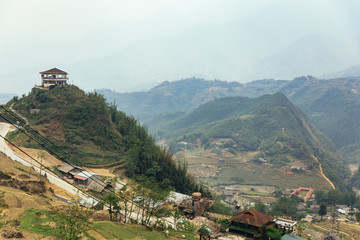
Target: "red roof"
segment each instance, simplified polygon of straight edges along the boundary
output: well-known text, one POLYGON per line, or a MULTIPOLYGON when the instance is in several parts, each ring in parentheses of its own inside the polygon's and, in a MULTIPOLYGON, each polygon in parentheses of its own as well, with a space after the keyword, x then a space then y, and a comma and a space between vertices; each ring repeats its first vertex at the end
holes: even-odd
MULTIPOLYGON (((291 195, 295 195, 301 191, 308 191, 307 195, 306 193, 306 198, 309 199, 310 199, 312 194, 313 194, 314 190, 311 188, 305 188, 301 187, 295 190, 295 191, 291 193, 291 195)), ((301 198, 304 196, 298 195, 297 196, 301 198)))
POLYGON ((259 227, 259 228, 269 223, 273 218, 273 217, 267 215, 260 212, 256 209, 254 207, 254 209, 243 211, 230 219, 233 222, 238 222, 247 224, 253 226, 259 227))
POLYGON ((77 175, 73 177, 80 180, 86 180, 89 178, 77 175))
POLYGON ((67 75, 68 73, 59 69, 55 68, 51 68, 53 69, 50 69, 46 71, 40 72, 40 74, 56 74, 67 75))

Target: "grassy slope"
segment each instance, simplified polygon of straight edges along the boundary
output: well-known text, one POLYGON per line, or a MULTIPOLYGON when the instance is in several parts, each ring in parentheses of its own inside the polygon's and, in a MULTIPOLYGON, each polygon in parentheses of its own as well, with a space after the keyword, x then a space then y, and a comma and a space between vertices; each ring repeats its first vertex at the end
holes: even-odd
MULTIPOLYGON (((167 238, 164 231, 155 231, 157 230, 150 231, 144 226, 133 224, 125 224, 116 222, 102 221, 93 221, 91 226, 91 230, 88 231, 88 235, 86 239, 144 239, 148 240, 167 239, 178 239, 184 234, 187 239, 194 240, 199 238, 196 235, 192 233, 176 231, 172 230, 169 231, 170 238, 167 238)), ((50 223, 53 221, 51 216, 48 210, 29 209, 24 215, 21 220, 21 226, 18 228, 23 231, 34 233, 46 236, 54 236, 53 227, 50 223)))
MULTIPOLYGON (((65 88, 55 88, 50 91, 46 92, 39 90, 15 102, 13 108, 28 119, 31 125, 39 131, 43 135, 51 139, 71 153, 81 163, 75 163, 84 165, 91 164, 100 164, 118 161, 121 153, 121 149, 117 149, 111 142, 120 140, 120 136, 109 120, 109 115, 101 103, 94 105, 90 97, 86 97, 85 93, 75 86, 69 86, 65 88), (33 108, 40 109, 40 113, 31 115, 29 112, 33 108), (100 134, 105 131, 108 134, 100 134)), ((38 147, 37 144, 31 141, 26 136, 19 134, 14 140, 19 144, 30 147, 38 147)))

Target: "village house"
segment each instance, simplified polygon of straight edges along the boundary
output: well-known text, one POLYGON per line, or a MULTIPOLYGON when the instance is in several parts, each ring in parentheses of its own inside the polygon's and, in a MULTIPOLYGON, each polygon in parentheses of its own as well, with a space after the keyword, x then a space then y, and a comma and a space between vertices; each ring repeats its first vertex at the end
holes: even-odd
POLYGON ((98 174, 86 171, 83 171, 74 176, 75 182, 80 185, 88 186, 92 181, 100 181, 99 176, 98 174))
POLYGON ((115 191, 115 189, 110 183, 106 183, 102 182, 99 178, 99 175, 91 172, 85 171, 79 167, 74 166, 67 163, 63 164, 56 169, 64 176, 70 179, 74 179, 74 182, 85 187, 89 190, 92 190, 101 193, 107 193, 115 191))
POLYGON ((53 68, 46 71, 40 72, 42 81, 41 87, 48 88, 52 86, 61 85, 66 85, 68 80, 68 73, 59 69, 55 68, 53 68))
POLYGON ((294 230, 294 226, 295 227, 297 223, 298 222, 283 218, 276 218, 278 219, 274 219, 273 221, 279 230, 280 228, 286 232, 290 232, 291 234, 294 230))
POLYGON ((105 183, 99 180, 95 179, 94 180, 93 182, 92 180, 86 188, 89 190, 92 190, 96 192, 103 193, 107 193, 114 192, 115 190, 115 188, 109 183, 105 183))
POLYGON ((202 198, 202 197, 201 193, 197 192, 196 192, 192 194, 191 198, 185 198, 178 206, 180 211, 182 211, 187 217, 191 219, 197 216, 199 216, 203 215, 206 211, 210 209, 215 202, 214 200, 211 200, 207 198, 202 198))
POLYGON ((57 170, 62 173, 62 174, 68 178, 73 179, 74 177, 75 176, 81 172, 82 170, 81 168, 71 165, 67 163, 64 163, 64 164, 58 167, 57 170))
POLYGON ((257 209, 253 208, 255 209, 247 210, 243 211, 236 215, 230 219, 231 223, 229 227, 229 230, 235 233, 239 233, 244 235, 248 237, 253 237, 259 235, 260 235, 263 230, 264 227, 272 226, 273 225, 272 221, 273 217, 267 215, 260 212, 257 209))

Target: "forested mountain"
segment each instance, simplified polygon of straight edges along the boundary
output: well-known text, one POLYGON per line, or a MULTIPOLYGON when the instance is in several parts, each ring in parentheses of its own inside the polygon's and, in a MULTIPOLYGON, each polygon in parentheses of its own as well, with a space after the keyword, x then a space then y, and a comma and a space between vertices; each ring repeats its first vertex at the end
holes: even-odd
POLYGON ((321 164, 324 172, 339 188, 344 188, 343 180, 348 178, 349 174, 345 167, 332 142, 324 135, 315 129, 304 113, 290 102, 284 94, 278 93, 271 95, 266 95, 256 98, 232 97, 218 99, 208 102, 168 123, 163 122, 159 124, 158 135, 168 141, 171 147, 182 147, 184 143, 196 145, 206 148, 212 143, 226 140, 224 147, 233 152, 248 151, 259 151, 258 157, 268 159, 274 167, 290 166, 295 161, 299 161, 306 165, 308 169, 318 169, 319 165, 318 160, 321 164))
POLYGON ((227 96, 240 96, 255 97, 270 93, 281 92, 287 95, 292 102, 301 108, 304 113, 307 114, 313 125, 332 140, 347 162, 360 162, 360 154, 358 150, 360 146, 360 129, 357 123, 360 113, 359 103, 360 78, 340 78, 325 80, 308 76, 306 77, 298 77, 291 81, 283 80, 259 80, 244 84, 233 82, 208 81, 201 79, 188 79, 172 82, 166 82, 153 88, 147 92, 122 94, 104 90, 99 91, 111 102, 115 101, 120 109, 133 115, 149 125, 150 129, 163 119, 171 120, 181 113, 172 113, 178 111, 187 111, 208 101, 214 99, 227 96), (162 114, 154 116, 157 112, 162 114), (158 98, 163 100, 156 101, 158 98))
POLYGON ((181 111, 187 111, 213 99, 229 96, 236 96, 238 95, 251 97, 258 96, 272 92, 276 92, 286 81, 262 80, 244 84, 237 82, 228 82, 216 80, 211 81, 195 78, 190 78, 172 82, 166 81, 154 87, 150 90, 145 92, 123 93, 114 92, 108 89, 96 90, 96 92, 104 95, 108 102, 114 102, 118 107, 118 109, 141 119, 141 121, 145 121, 154 116, 154 114, 181 111))
MULTIPOLYGON (((142 175, 155 179, 162 188, 173 187, 181 192, 190 192, 196 189, 195 183, 188 177, 186 167, 180 163, 174 162, 170 153, 156 145, 152 136, 148 133, 147 129, 141 126, 135 119, 116 109, 116 106, 107 104, 103 96, 96 93, 86 93, 75 86, 57 86, 47 91, 35 89, 30 94, 19 99, 15 98, 7 104, 28 119, 32 127, 70 153, 69 161, 77 165, 97 167, 116 167, 125 169, 128 176, 133 178, 142 175), (31 114, 31 109, 38 109, 39 112, 31 114)), ((39 148, 36 142, 18 131, 10 133, 9 138, 18 145, 35 148, 39 148)))
POLYGON ((360 144, 360 127, 357 120, 360 119, 360 78, 342 78, 326 80, 322 80, 311 78, 297 78, 279 90, 290 96, 288 97, 307 114, 314 126, 322 132, 333 141, 339 151, 345 158, 347 162, 359 162, 360 158, 360 154, 359 150, 360 144))

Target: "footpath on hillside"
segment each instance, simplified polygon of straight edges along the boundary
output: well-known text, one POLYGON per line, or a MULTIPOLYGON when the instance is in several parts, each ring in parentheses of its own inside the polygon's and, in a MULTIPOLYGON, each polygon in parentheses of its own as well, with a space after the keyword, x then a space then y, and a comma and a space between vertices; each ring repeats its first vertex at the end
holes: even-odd
POLYGON ((327 176, 326 178, 326 176, 323 172, 322 166, 320 162, 317 158, 317 157, 313 155, 314 160, 319 164, 320 173, 324 179, 328 182, 329 182, 329 183, 334 190, 335 188, 335 186, 327 176))

